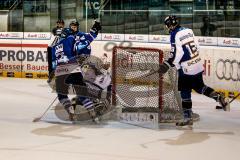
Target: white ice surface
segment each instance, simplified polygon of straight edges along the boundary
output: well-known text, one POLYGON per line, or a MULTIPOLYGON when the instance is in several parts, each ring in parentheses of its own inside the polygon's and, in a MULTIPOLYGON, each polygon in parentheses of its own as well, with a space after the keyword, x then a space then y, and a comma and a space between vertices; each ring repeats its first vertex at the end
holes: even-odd
POLYGON ((110 122, 104 125, 72 125, 54 124, 43 122, 33 123, 32 120, 42 114, 47 107, 56 96, 48 87, 45 80, 0 78, 0 160, 96 160, 190 160, 240 160, 240 102, 238 101, 232 103, 230 112, 226 112, 215 110, 216 102, 201 95, 193 94, 193 99, 194 111, 201 115, 201 121, 194 123, 194 130, 178 130, 172 125, 164 124, 158 130, 146 129, 117 122, 110 122))

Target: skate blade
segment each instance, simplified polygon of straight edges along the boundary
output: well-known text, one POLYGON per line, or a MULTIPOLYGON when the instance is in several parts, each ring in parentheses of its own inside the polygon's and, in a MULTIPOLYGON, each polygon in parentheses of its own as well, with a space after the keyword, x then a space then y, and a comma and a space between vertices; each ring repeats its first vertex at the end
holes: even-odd
POLYGON ((230 107, 229 98, 225 98, 226 103, 227 103, 225 107, 223 107, 224 112, 225 111, 229 111, 228 112, 230 111, 230 107))
POLYGON ((97 124, 100 124, 100 119, 97 117, 92 120, 92 121, 97 124))
POLYGON ((179 130, 192 130, 193 129, 193 125, 186 125, 184 126, 177 126, 175 127, 179 130))
POLYGON ((230 112, 230 105, 228 97, 227 100, 226 99, 227 102, 227 106, 226 104, 225 111, 226 111, 230 112))
POLYGON ((225 108, 221 106, 216 106, 216 109, 220 110, 224 110, 225 111, 230 112, 230 103, 228 103, 225 107, 225 108))

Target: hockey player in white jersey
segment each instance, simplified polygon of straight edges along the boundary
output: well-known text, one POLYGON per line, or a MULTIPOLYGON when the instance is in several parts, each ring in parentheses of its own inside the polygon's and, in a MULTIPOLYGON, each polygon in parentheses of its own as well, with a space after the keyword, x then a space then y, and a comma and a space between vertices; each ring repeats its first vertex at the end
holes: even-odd
POLYGON ((197 40, 194 35, 193 31, 191 29, 182 27, 180 26, 178 18, 175 15, 166 17, 164 22, 170 34, 171 49, 170 54, 171 54, 169 59, 165 61, 161 68, 162 72, 166 73, 169 67, 176 67, 178 71, 178 89, 180 92, 182 100, 182 105, 184 116, 184 120, 175 124, 178 126, 191 125, 193 124, 192 113, 192 103, 191 94, 193 88, 197 93, 202 94, 209 97, 214 99, 219 102, 225 111, 226 111, 227 102, 223 94, 218 93, 204 83, 203 78, 203 73, 204 69, 202 60, 199 53, 199 48, 197 40))

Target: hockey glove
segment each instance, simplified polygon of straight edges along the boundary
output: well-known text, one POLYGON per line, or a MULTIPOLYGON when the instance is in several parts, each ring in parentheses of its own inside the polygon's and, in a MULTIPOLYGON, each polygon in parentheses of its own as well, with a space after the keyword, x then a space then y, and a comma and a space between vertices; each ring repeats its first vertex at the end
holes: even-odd
POLYGON ((167 63, 169 62, 164 61, 162 65, 161 63, 159 66, 159 71, 157 71, 161 74, 165 74, 170 68, 170 64, 167 63))
POLYGON ((90 31, 96 34, 97 36, 98 32, 102 29, 100 22, 95 21, 94 25, 93 26, 90 31))
POLYGON ((102 64, 102 68, 105 70, 108 70, 110 67, 110 63, 104 63, 106 64, 102 64))

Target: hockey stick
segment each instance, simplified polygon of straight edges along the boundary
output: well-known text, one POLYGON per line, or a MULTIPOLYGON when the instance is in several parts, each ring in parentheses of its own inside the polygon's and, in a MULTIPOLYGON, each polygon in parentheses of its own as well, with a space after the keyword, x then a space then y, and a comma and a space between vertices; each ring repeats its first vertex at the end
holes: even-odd
POLYGON ((160 75, 158 76, 163 76, 165 73, 162 72, 162 68, 159 66, 159 67, 156 71, 155 69, 151 69, 148 71, 150 72, 142 75, 142 76, 136 78, 144 78, 148 77, 157 73, 160 75))
POLYGON ((96 20, 96 15, 94 11, 93 4, 91 0, 89 0, 90 5, 93 19, 94 19, 95 22, 96 20))
POLYGON ((240 96, 240 93, 239 93, 229 101, 229 105, 231 103, 240 96))
POLYGON ((58 97, 57 96, 47 108, 43 114, 39 117, 34 118, 32 122, 39 122, 47 112, 49 109, 51 107, 58 97))
POLYGON ((147 74, 143 76, 146 77, 148 77, 156 73, 160 73, 158 74, 163 75, 160 71, 160 69, 156 70, 149 70, 151 71, 147 74))
MULTIPOLYGON (((236 99, 240 96, 240 93, 239 93, 231 99, 228 103, 228 106, 230 104, 236 99)), ((222 109, 224 107, 220 106, 216 106, 216 109, 222 109)))

